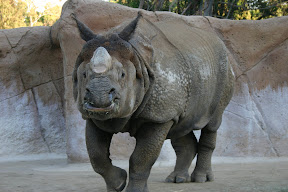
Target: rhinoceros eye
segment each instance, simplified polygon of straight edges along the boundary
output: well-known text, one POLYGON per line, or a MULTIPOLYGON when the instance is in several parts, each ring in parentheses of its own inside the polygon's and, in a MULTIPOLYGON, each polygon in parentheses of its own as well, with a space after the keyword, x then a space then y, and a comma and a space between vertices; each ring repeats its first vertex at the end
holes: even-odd
POLYGON ((121 75, 121 78, 124 78, 126 74, 125 74, 124 70, 121 75))

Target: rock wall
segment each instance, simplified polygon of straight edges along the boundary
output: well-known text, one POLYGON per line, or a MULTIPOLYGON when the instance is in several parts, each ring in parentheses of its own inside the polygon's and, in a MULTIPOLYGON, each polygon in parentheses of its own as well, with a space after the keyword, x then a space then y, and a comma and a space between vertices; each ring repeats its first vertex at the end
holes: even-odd
POLYGON ((232 156, 287 156, 288 127, 286 123, 288 120, 287 110, 288 104, 288 64, 288 17, 283 17, 259 21, 229 21, 215 22, 215 19, 210 18, 210 24, 218 35, 222 38, 236 62, 234 68, 236 76, 236 87, 234 95, 231 102, 225 112, 221 129, 220 128, 219 141, 217 151, 219 155, 232 156))
POLYGON ((7 30, 0 30, 0 91, 0 139, 1 143, 0 148, 0 156, 7 156, 25 154, 52 153, 66 153, 66 146, 65 125, 63 109, 64 91, 62 56, 60 48, 52 49, 49 36, 50 31, 50 27, 35 27, 33 28, 23 28, 7 30))
MULTIPOLYGON (((4 144, 0 146, 0 156, 6 154, 54 152, 67 152, 69 160, 74 162, 87 161, 88 157, 85 146, 84 129, 85 124, 76 108, 72 95, 72 81, 71 76, 76 58, 81 49, 84 42, 80 37, 75 22, 71 17, 71 13, 75 13, 80 20, 88 25, 96 33, 103 33, 120 24, 136 17, 138 10, 111 3, 99 2, 91 0, 68 0, 63 7, 61 18, 51 29, 52 49, 49 39, 49 27, 24 28, 0 31, 1 46, 0 51, 0 65, 1 69, 0 84, 1 88, 0 99, 0 104, 2 108, 0 119, 0 139, 4 144), (67 138, 67 149, 65 149, 65 134, 67 138)), ((288 156, 288 133, 288 86, 288 64, 288 17, 283 17, 259 21, 241 21, 221 20, 209 17, 195 16, 188 17, 165 12, 149 12, 143 11, 144 15, 153 22, 165 20, 173 28, 173 22, 185 21, 187 25, 209 31, 220 37, 226 45, 229 51, 229 57, 234 69, 236 80, 235 92, 231 102, 224 113, 223 121, 219 132, 215 155, 222 156, 265 156, 269 157, 288 156)), ((136 141, 127 134, 117 134, 113 139, 111 149, 111 158, 128 158, 134 147, 136 141)), ((174 159, 175 155, 168 140, 164 145, 159 158, 163 160, 174 159)), ((199 136, 199 131, 194 132, 199 136)))

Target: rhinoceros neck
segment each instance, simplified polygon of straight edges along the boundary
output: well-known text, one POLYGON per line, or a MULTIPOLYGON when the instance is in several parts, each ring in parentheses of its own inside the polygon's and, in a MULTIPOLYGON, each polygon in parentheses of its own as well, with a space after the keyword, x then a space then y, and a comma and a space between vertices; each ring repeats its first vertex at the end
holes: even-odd
POLYGON ((133 48, 135 54, 137 58, 138 64, 138 68, 136 65, 135 67, 139 69, 140 67, 141 71, 142 75, 141 74, 142 82, 142 96, 138 96, 143 98, 139 99, 142 102, 139 102, 133 114, 133 118, 137 118, 141 113, 145 107, 150 97, 152 88, 154 84, 155 76, 154 78, 154 73, 151 67, 150 68, 150 63, 149 63, 143 59, 143 58, 137 49, 133 44, 131 44, 133 48))
POLYGON ((92 119, 92 120, 98 128, 106 132, 113 133, 125 132, 127 128, 126 128, 128 123, 130 119, 130 117, 125 117, 127 118, 121 118, 109 119, 104 121, 96 120, 97 119, 92 119))

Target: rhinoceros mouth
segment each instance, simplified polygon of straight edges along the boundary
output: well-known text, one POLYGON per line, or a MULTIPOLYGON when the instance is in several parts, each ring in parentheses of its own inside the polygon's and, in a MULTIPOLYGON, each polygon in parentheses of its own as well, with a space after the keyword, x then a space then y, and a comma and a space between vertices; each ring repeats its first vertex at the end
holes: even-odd
POLYGON ((94 106, 90 103, 89 102, 85 102, 83 106, 84 109, 89 112, 99 112, 97 113, 102 112, 109 112, 113 110, 115 105, 115 104, 113 101, 110 106, 101 108, 98 108, 94 106))

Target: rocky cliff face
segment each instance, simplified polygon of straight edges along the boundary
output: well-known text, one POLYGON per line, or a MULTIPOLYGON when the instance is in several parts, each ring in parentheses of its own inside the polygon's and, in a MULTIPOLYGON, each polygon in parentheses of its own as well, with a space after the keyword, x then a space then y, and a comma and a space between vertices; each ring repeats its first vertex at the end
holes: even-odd
POLYGON ((36 27, 34 28, 23 28, 7 30, 0 30, 0 43, 0 104, 1 108, 0 115, 0 156, 26 154, 51 153, 65 153, 66 149, 65 124, 63 112, 64 89, 62 57, 60 48, 52 49, 49 36, 50 31, 50 27, 36 27))
MULTIPOLYGON (((24 28, 0 31, 0 74, 0 105, 2 109, 0 119, 0 139, 2 143, 0 147, 0 156, 11 154, 23 154, 49 152, 67 153, 70 161, 87 161, 87 153, 85 147, 84 128, 85 124, 76 108, 72 95, 72 81, 71 76, 76 58, 81 49, 84 42, 80 37, 75 22, 71 17, 71 13, 75 13, 80 20, 88 25, 96 33, 102 33, 120 24, 136 17, 138 10, 110 3, 98 2, 90 0, 69 0, 63 7, 61 18, 51 29, 51 43, 49 38, 50 28, 46 27, 24 28), (65 146, 67 134, 67 151, 65 146)), ((284 17, 258 21, 239 21, 221 20, 209 17, 191 16, 193 17, 180 16, 172 13, 143 11, 145 17, 152 21, 165 20, 172 28, 174 22, 185 21, 189 26, 203 29, 214 33, 220 37, 226 45, 229 51, 229 56, 234 69, 236 80, 236 89, 231 102, 225 111, 222 124, 219 130, 217 145, 215 155, 228 156, 266 156, 270 157, 287 156, 288 118, 288 72, 288 17, 284 17)), ((126 134, 117 134, 113 139, 111 150, 112 158, 127 158, 134 148, 135 140, 126 134)), ((164 145, 160 158, 164 159, 175 158, 174 153, 168 141, 164 145)))

